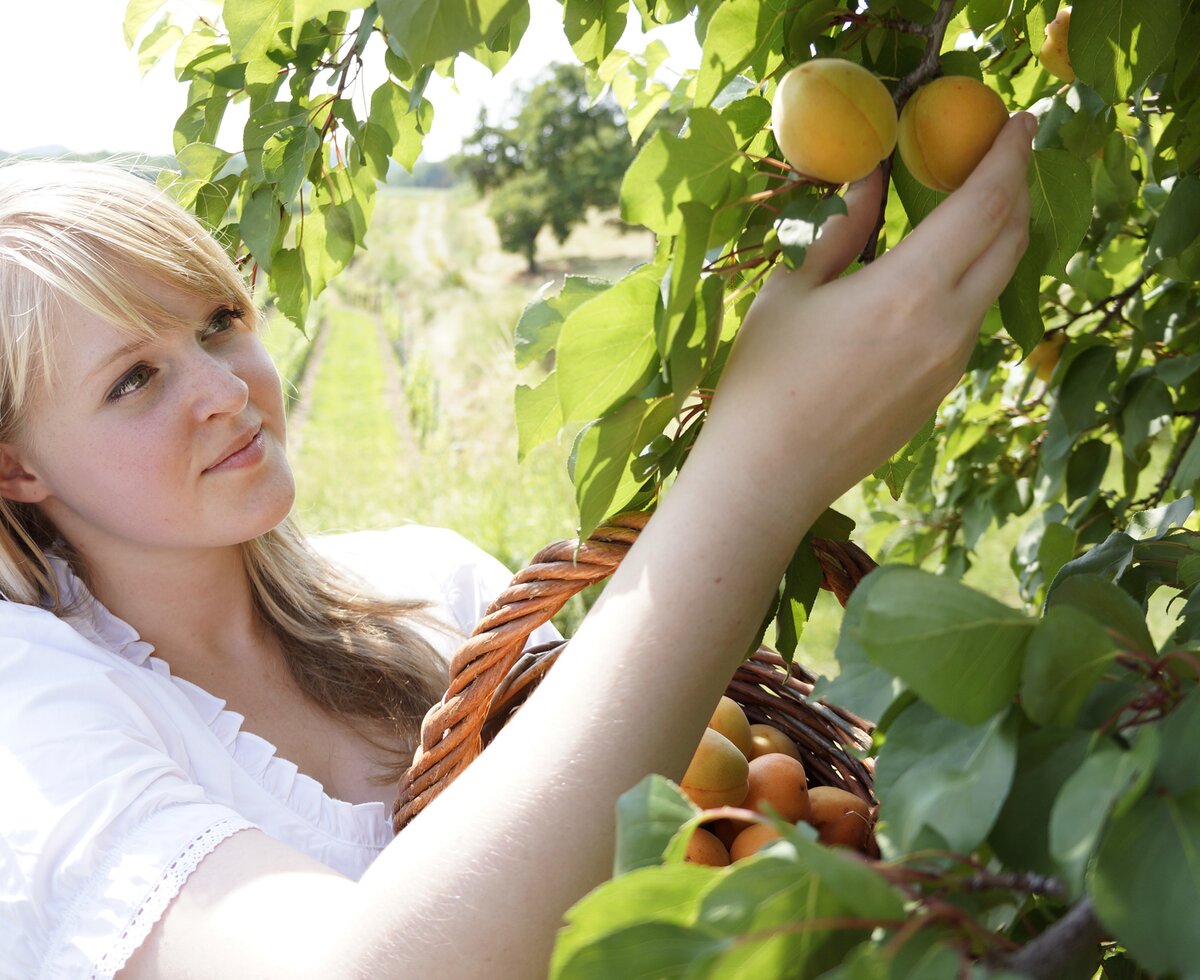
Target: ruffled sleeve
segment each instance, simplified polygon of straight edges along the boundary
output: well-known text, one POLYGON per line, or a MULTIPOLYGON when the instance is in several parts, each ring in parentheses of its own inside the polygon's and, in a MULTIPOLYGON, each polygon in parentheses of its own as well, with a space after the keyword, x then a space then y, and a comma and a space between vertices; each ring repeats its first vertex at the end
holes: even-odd
POLYGON ((5 704, 0 726, 0 975, 41 980, 112 976, 141 943, 198 862, 231 833, 255 826, 229 807, 213 802, 185 773, 187 750, 165 716, 170 706, 154 697, 147 671, 96 645, 46 611, 0 602, 0 684, 5 704))

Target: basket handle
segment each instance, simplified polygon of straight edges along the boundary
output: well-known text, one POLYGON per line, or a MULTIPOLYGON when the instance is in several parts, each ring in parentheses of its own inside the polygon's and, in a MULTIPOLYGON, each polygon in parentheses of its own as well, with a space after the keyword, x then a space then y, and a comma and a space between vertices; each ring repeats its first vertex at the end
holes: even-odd
MULTIPOLYGON (((489 606, 482 619, 451 660, 449 685, 443 699, 429 709, 422 723, 420 744, 411 765, 401 778, 392 817, 396 833, 437 796, 483 749, 482 733, 493 699, 521 655, 530 633, 549 620, 577 593, 611 575, 652 515, 644 511, 616 516, 584 541, 570 540, 555 542, 542 549, 489 606)), ((861 549, 849 542, 814 538, 811 545, 823 569, 822 587, 832 591, 843 606, 858 580, 876 565, 861 549)))

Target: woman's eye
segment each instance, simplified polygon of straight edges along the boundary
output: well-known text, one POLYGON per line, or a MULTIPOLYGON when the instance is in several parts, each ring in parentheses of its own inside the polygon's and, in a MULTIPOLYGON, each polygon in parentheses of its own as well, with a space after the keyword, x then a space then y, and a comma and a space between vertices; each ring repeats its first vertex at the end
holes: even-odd
POLYGON ((129 371, 108 394, 108 401, 115 401, 144 387, 156 373, 155 369, 143 364, 139 364, 129 371))
POLYGON ((226 332, 235 327, 235 322, 243 317, 243 311, 230 308, 216 311, 208 321, 202 336, 206 339, 212 336, 226 332))

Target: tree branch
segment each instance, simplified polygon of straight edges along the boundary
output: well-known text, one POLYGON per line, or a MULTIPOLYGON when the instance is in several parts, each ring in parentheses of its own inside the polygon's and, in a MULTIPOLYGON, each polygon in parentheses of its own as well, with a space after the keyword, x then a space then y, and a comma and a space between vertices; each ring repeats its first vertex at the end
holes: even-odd
POLYGON ((1097 946, 1104 937, 1104 932, 1095 916, 1091 901, 1085 898, 1069 910, 1067 914, 1018 951, 1003 959, 999 965, 1008 970, 1022 974, 1032 980, 1056 980, 1069 974, 1072 962, 1090 948, 1097 946))
MULTIPOLYGON (((900 80, 893 94, 893 99, 898 115, 912 94, 923 84, 941 71, 940 54, 946 31, 953 12, 954 0, 941 0, 932 22, 913 32, 927 36, 927 42, 921 60, 913 71, 900 80)), ((859 257, 864 265, 874 260, 878 247, 878 239, 884 225, 889 193, 889 181, 891 169, 891 156, 883 164, 883 191, 877 220, 859 257)))

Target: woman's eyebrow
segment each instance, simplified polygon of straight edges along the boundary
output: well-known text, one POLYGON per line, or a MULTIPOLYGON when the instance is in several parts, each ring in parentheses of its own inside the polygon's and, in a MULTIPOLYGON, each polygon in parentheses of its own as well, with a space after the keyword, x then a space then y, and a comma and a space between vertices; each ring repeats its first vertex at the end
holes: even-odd
POLYGON ((138 337, 127 342, 111 351, 100 359, 95 368, 89 372, 85 380, 85 385, 98 375, 109 370, 114 363, 140 350, 149 344, 151 338, 145 337, 138 337))

